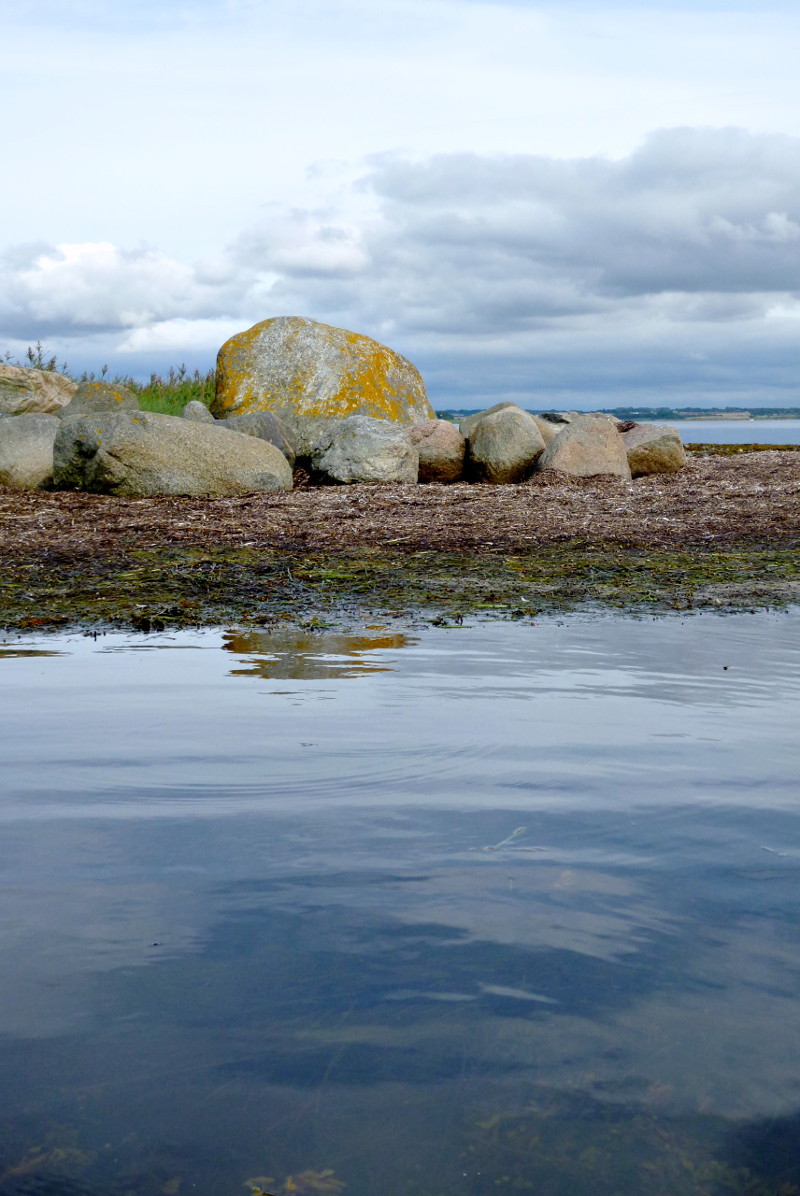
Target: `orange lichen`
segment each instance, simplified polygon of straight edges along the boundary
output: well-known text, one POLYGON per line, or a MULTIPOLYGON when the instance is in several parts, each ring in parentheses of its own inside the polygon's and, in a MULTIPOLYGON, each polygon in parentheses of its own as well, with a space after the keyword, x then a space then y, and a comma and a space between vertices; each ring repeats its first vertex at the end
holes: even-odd
POLYGON ((342 417, 356 413, 397 421, 434 417, 417 368, 394 351, 366 336, 301 318, 280 318, 264 321, 230 339, 220 350, 217 368, 217 389, 212 411, 218 416, 264 410, 309 417, 342 417))

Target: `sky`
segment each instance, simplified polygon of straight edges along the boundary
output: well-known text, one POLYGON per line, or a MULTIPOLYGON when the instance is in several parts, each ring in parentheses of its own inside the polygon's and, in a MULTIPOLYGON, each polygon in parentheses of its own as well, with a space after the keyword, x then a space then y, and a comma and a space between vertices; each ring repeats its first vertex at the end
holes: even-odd
POLYGON ((194 0, 57 0, 0 0, 6 53, 0 79, 3 132, 0 198, 0 353, 18 357, 37 339, 74 370, 101 368, 142 376, 182 363, 206 370, 227 337, 273 315, 302 315, 371 335, 410 358, 422 370, 434 407, 474 407, 509 398, 533 409, 637 405, 800 406, 800 128, 796 65, 800 57, 800 9, 795 0, 640 0, 608 4, 592 0, 194 0))

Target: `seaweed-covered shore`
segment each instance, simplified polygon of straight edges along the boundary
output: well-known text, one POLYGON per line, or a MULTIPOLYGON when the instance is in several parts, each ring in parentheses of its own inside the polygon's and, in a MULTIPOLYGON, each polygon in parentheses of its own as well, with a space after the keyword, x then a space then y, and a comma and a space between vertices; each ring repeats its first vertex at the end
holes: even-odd
POLYGON ((135 500, 68 492, 16 492, 0 489, 0 624, 7 628, 116 625, 146 628, 241 620, 265 625, 288 618, 312 627, 347 620, 423 617, 446 622, 484 614, 522 619, 548 609, 605 606, 652 609, 773 605, 800 598, 800 452, 779 450, 693 456, 681 473, 642 478, 629 485, 607 478, 576 480, 545 472, 520 485, 297 487, 294 491, 212 499, 161 497, 135 500))

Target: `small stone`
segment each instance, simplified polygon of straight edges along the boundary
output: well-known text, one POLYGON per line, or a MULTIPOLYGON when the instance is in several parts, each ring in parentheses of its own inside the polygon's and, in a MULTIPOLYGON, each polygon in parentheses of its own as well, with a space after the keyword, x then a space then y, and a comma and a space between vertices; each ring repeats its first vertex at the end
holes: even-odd
POLYGON ((181 414, 182 418, 205 423, 216 423, 215 418, 205 404, 198 400, 190 400, 183 408, 181 414))

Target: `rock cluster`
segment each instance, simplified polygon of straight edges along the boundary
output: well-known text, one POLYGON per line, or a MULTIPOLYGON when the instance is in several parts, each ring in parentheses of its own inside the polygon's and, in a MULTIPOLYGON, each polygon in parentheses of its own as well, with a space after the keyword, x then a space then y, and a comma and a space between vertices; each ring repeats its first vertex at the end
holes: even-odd
POLYGON ((262 322, 225 343, 219 353, 216 394, 211 410, 195 400, 186 404, 181 418, 142 411, 133 392, 101 380, 76 383, 54 372, 0 365, 0 484, 22 489, 63 488, 130 496, 167 495, 225 495, 292 488, 292 467, 301 465, 315 482, 328 484, 363 482, 450 483, 462 480, 498 484, 521 482, 536 472, 552 470, 574 478, 606 474, 627 481, 647 473, 674 472, 686 459, 678 434, 669 427, 619 423, 604 413, 552 413, 533 415, 512 402, 501 402, 456 424, 435 418, 418 371, 404 358, 369 338, 304 319, 283 317, 262 322))

